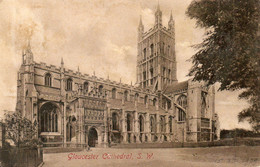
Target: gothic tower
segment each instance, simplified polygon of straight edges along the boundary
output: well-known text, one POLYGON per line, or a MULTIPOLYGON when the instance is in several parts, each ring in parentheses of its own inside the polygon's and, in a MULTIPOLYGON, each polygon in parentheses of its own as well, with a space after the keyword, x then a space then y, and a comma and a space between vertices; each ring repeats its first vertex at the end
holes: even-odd
POLYGON ((144 32, 144 28, 141 18, 139 23, 138 32, 138 44, 137 67, 137 82, 139 86, 145 89, 149 89, 153 91, 160 91, 164 89, 167 84, 171 84, 177 81, 176 70, 175 40, 174 23, 173 17, 171 13, 170 19, 168 23, 168 28, 162 26, 162 12, 158 3, 157 9, 155 13, 155 22, 154 26, 146 32, 144 32))

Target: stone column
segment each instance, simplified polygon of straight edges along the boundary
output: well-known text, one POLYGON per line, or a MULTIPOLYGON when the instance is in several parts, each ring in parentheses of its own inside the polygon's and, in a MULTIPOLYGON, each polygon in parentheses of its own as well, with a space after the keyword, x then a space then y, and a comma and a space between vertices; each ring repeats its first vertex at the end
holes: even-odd
POLYGON ((104 135, 104 146, 107 147, 108 143, 108 110, 110 110, 110 108, 108 108, 104 110, 104 132, 105 130, 104 135))
POLYGON ((165 121, 166 131, 167 141, 171 140, 170 139, 170 135, 169 124, 169 117, 167 114, 165 117, 165 121))
POLYGON ((146 142, 151 142, 151 132, 150 119, 150 114, 146 113, 146 129, 145 127, 146 131, 146 134, 148 138, 148 141, 146 142))
POLYGON ((122 127, 122 131, 123 139, 123 143, 127 143, 127 139, 126 124, 125 111, 126 110, 122 109, 122 115, 121 119, 122 125, 121 123, 122 127))
POLYGON ((140 138, 139 140, 140 133, 139 129, 140 131, 139 127, 138 116, 138 114, 136 110, 134 114, 135 129, 136 139, 136 143, 140 143, 140 138))
POLYGON ((156 117, 156 133, 158 138, 157 142, 160 142, 161 140, 161 135, 160 122, 160 116, 157 112, 156 117))
POLYGON ((67 123, 66 118, 66 102, 64 102, 63 111, 63 146, 66 147, 66 143, 67 143, 66 139, 67 133, 66 135, 66 130, 67 126, 66 128, 67 123))

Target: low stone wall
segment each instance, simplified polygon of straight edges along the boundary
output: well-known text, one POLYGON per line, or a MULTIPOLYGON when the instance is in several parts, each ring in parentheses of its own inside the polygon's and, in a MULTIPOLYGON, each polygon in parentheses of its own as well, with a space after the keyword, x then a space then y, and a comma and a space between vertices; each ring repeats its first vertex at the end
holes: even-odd
POLYGON ((122 144, 113 145, 110 147, 115 148, 178 148, 185 147, 189 148, 202 147, 208 147, 227 146, 238 146, 242 145, 251 146, 260 146, 260 138, 248 138, 242 139, 244 138, 237 138, 239 139, 223 140, 216 141, 210 142, 203 142, 189 143, 173 142, 155 143, 140 143, 122 144))

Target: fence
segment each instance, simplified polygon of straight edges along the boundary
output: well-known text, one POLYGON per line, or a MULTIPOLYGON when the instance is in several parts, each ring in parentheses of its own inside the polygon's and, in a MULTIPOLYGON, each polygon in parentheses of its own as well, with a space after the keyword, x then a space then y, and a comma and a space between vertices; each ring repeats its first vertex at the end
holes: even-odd
POLYGON ((17 167, 15 166, 24 167, 38 167, 43 161, 43 152, 41 148, 12 148, 8 149, 1 149, 0 152, 0 159, 1 163, 0 166, 3 167, 17 167))

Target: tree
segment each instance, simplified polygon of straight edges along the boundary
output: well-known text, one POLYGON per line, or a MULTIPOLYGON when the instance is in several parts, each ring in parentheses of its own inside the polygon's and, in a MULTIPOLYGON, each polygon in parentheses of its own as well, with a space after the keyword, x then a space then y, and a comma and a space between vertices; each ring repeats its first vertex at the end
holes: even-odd
POLYGON ((194 46, 197 50, 196 54, 192 56, 191 60, 193 64, 188 75, 193 76, 195 81, 206 81, 210 85, 219 82, 220 86, 219 90, 237 90, 242 89, 243 91, 239 96, 239 98, 245 99, 250 103, 250 107, 240 112, 238 116, 239 121, 248 120, 251 124, 254 130, 259 131, 260 129, 260 113, 259 108, 260 104, 259 73, 260 70, 259 65, 260 62, 259 57, 259 42, 260 38, 259 21, 259 15, 260 7, 258 0, 201 0, 197 1, 193 1, 189 6, 186 12, 187 16, 196 20, 197 26, 205 29, 206 30, 203 42, 194 46))
POLYGON ((20 113, 15 113, 11 114, 5 114, 5 119, 4 121, 6 129, 6 139, 12 140, 16 147, 31 146, 35 146, 38 144, 38 140, 36 139, 37 131, 37 125, 35 125, 28 119, 24 117, 22 117, 20 113))

